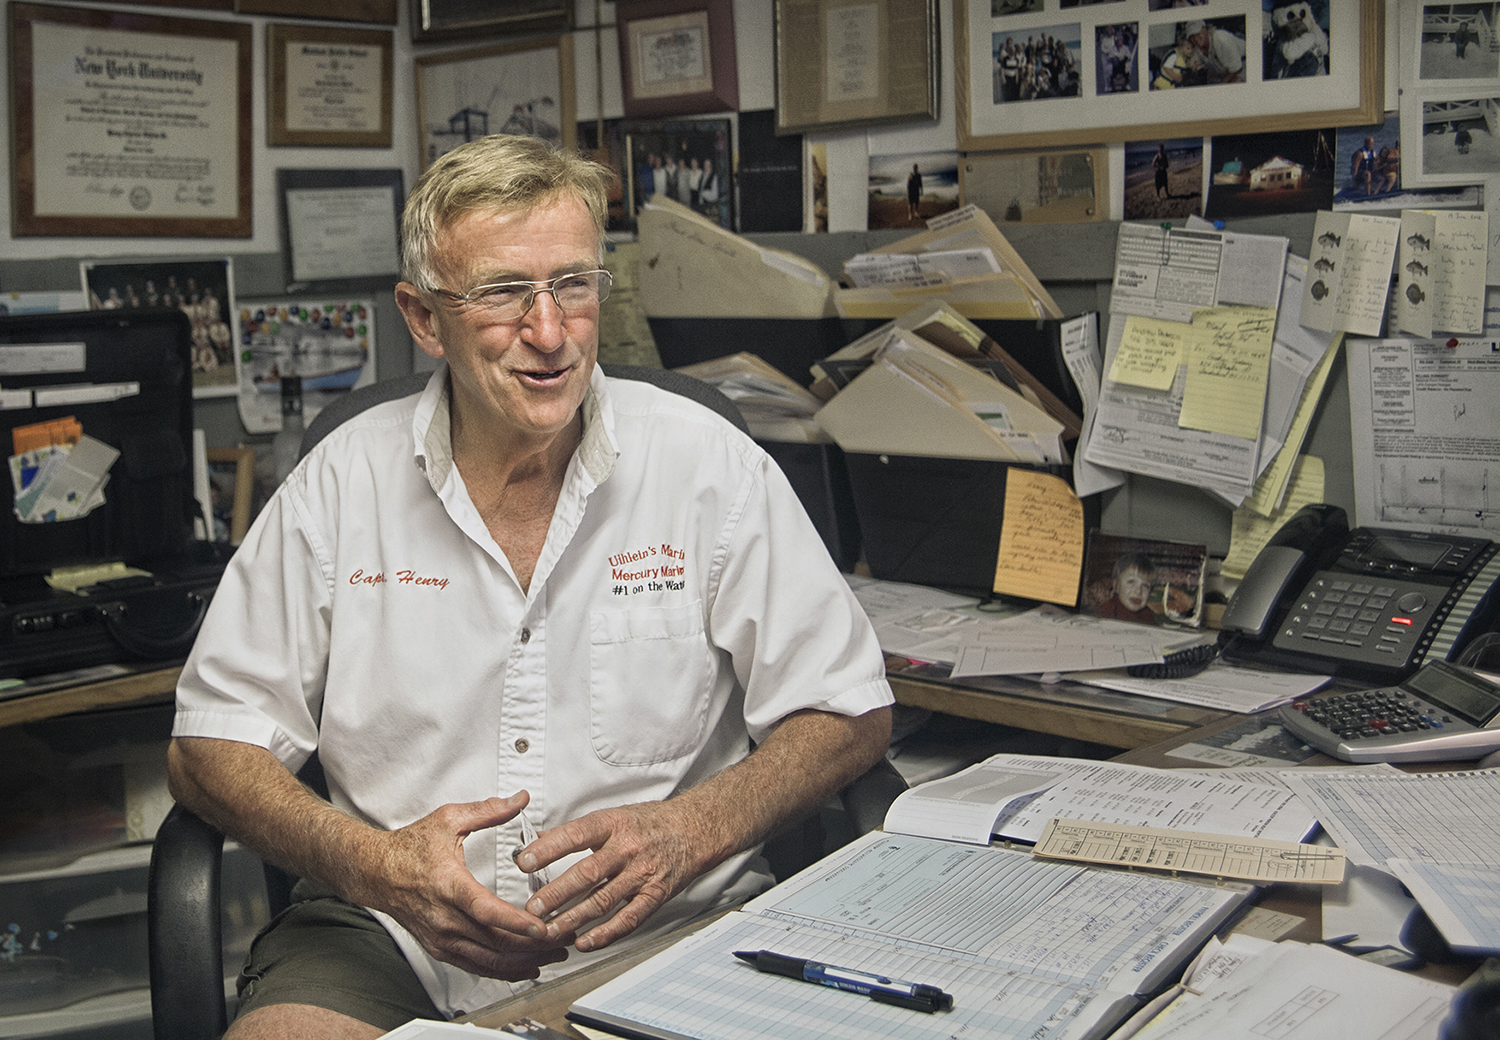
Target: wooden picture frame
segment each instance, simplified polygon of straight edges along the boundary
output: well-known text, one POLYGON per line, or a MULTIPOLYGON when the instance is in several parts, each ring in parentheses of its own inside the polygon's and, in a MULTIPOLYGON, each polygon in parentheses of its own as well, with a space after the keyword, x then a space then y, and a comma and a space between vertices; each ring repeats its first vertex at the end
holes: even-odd
POLYGON ((738 110, 739 101, 732 0, 618 0, 616 14, 624 113, 629 118, 670 116, 738 110))
POLYGON ((922 119, 937 120, 939 112, 939 33, 937 0, 877 0, 852 6, 839 0, 775 0, 775 133, 785 134, 922 119))
POLYGON ((272 23, 266 26, 267 58, 267 125, 269 146, 391 147, 394 32, 387 30, 272 23))
POLYGON ((320 7, 302 0, 234 0, 228 8, 239 14, 263 15, 362 22, 396 26, 398 19, 398 0, 342 0, 337 4, 320 7))
POLYGON ((389 289, 401 277, 400 221, 404 200, 403 171, 397 168, 352 170, 337 168, 277 169, 278 214, 281 228, 286 291, 324 294, 370 288, 389 289))
POLYGON ((233 493, 229 529, 229 543, 237 547, 243 540, 251 523, 254 497, 256 452, 254 448, 248 447, 231 448, 210 448, 206 450, 206 457, 210 472, 211 485, 215 469, 233 469, 233 493))
POLYGON ((1043 9, 1041 4, 1004 5, 1027 9, 1003 14, 993 0, 955 0, 956 109, 959 150, 974 151, 1100 144, 1106 142, 1258 132, 1273 124, 1281 131, 1378 122, 1384 99, 1382 53, 1385 5, 1379 0, 1328 0, 1328 27, 1315 26, 1318 44, 1298 56, 1308 67, 1288 65, 1293 49, 1263 37, 1262 0, 1216 0, 1212 6, 1138 11, 1134 5, 1090 4, 1043 9), (1171 52, 1193 22, 1206 22, 1216 40, 1236 24, 1243 57, 1243 79, 1165 90, 1170 78, 1158 72, 1158 57, 1171 52), (1049 37, 1077 76, 1063 89, 1017 97, 1007 59, 1027 42, 1049 37), (1114 84, 1103 70, 1114 60, 1114 48, 1129 52, 1133 74, 1114 84), (1102 30, 1117 28, 1121 36, 1111 40, 1102 30))
POLYGON ((415 60, 419 161, 421 169, 457 145, 491 133, 524 133, 570 149, 576 148, 577 130, 575 109, 572 37, 564 35, 423 56, 415 60))
POLYGON ((489 36, 568 32, 573 26, 573 0, 502 0, 476 4, 473 0, 410 0, 411 39, 419 43, 489 36))
POLYGON ((10 61, 14 120, 12 132, 13 235, 22 236, 203 237, 250 237, 252 233, 251 24, 33 4, 9 4, 10 61), (151 115, 140 115, 130 103, 135 85, 171 84, 171 95, 149 94, 151 115), (114 53, 163 55, 160 59, 105 57, 114 53))

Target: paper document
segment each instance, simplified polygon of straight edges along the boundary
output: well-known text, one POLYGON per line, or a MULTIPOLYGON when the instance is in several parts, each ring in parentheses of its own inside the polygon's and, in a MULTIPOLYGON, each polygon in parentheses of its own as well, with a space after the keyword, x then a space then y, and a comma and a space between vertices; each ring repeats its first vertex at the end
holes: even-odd
POLYGON ((1024 853, 875 832, 864 837, 573 1004, 569 1017, 651 1037, 733 1040, 745 1035, 946 1040, 956 1035, 1039 1040, 1077 1040, 1104 1035, 1136 1005, 1136 996, 1173 977, 1210 932, 1249 895, 1247 886, 1210 884, 1045 861, 1024 853), (953 1009, 932 1015, 880 1004, 856 994, 758 972, 732 955, 737 950, 767 950, 935 985, 953 996, 953 1009))
POLYGON ((1231 518, 1230 547, 1221 567, 1221 572, 1226 578, 1238 579, 1243 577, 1250 564, 1283 524, 1303 506, 1325 501, 1325 472, 1323 461, 1315 456, 1298 456, 1287 485, 1287 492, 1283 503, 1268 515, 1261 515, 1252 505, 1251 499, 1235 510, 1231 518))
POLYGON ((1492 955, 1500 952, 1500 868, 1493 866, 1470 866, 1439 864, 1393 859, 1386 864, 1396 877, 1414 896, 1450 945, 1457 951, 1475 955, 1492 955))
POLYGON ((1142 1040, 1266 1040, 1327 1040, 1334 1037, 1378 1038, 1382 1040, 1436 1040, 1454 994, 1451 986, 1371 963, 1321 945, 1283 942, 1271 944, 1249 958, 1235 953, 1231 964, 1216 964, 1209 958, 1163 1013, 1135 1035, 1142 1040))
POLYGON ((1275 308, 1221 307, 1196 311, 1192 326, 1200 332, 1191 340, 1185 360, 1186 374, 1179 426, 1251 439, 1259 438, 1265 403, 1275 321, 1275 308))
POLYGON ((1052 818, 1069 818, 1127 826, 1143 826, 1299 842, 1314 826, 1316 819, 1283 784, 1260 783, 1224 773, 1171 770, 1057 757, 999 754, 954 775, 915 787, 899 796, 886 815, 885 830, 983 844, 993 835, 1034 844, 1052 818))
POLYGON ((1126 318, 1120 343, 1110 367, 1108 377, 1112 382, 1158 390, 1169 390, 1175 380, 1177 372, 1202 330, 1184 322, 1131 315, 1126 318))
POLYGON ((1319 211, 1316 216, 1310 271, 1301 310, 1302 325, 1329 332, 1345 331, 1365 336, 1379 336, 1385 316, 1386 303, 1401 224, 1400 219, 1344 212, 1319 211))
POLYGON ((956 678, 972 675, 1028 674, 1068 670, 1108 661, 1110 667, 1161 662, 1165 653, 1198 643, 1198 633, 1072 613, 1044 605, 1013 617, 992 617, 989 623, 964 630, 951 677, 956 678), (1076 666, 1069 662, 1085 662, 1076 666))
POLYGON ((1261 839, 1228 839, 1220 835, 1144 827, 1132 827, 1053 818, 1032 850, 1039 856, 1083 862, 1229 878, 1266 884, 1282 882, 1336 884, 1343 878, 1346 858, 1342 850, 1312 844, 1261 839))
POLYGON ((1431 211, 1407 210, 1402 213, 1398 254, 1396 312, 1399 331, 1428 338, 1441 332, 1476 336, 1483 333, 1488 223, 1486 211, 1431 211))
POLYGON ((1452 348, 1439 340, 1352 340, 1346 343, 1355 488, 1355 524, 1494 538, 1500 537, 1500 508, 1493 490, 1500 481, 1500 353, 1489 340, 1459 340, 1452 348))
POLYGON ((845 575, 847 580, 874 627, 880 647, 884 652, 921 661, 951 664, 971 632, 999 620, 993 615, 982 614, 975 610, 978 600, 926 587, 845 575))
POLYGON ((1500 829, 1479 822, 1500 819, 1500 770, 1490 769, 1443 773, 1408 774, 1392 769, 1368 770, 1284 770, 1282 780, 1312 808, 1321 824, 1355 863, 1384 867, 1389 859, 1488 867, 1500 862, 1500 829))
MULTIPOLYGON (((1251 494, 1243 504, 1263 516, 1268 516, 1284 504, 1292 471, 1320 405, 1331 372, 1342 342, 1341 333, 1338 339, 1329 347, 1315 366, 1310 376, 1300 383, 1301 389, 1291 420, 1279 437, 1269 433, 1262 439, 1261 456, 1263 468, 1251 494), (1265 457, 1266 451, 1275 451, 1267 465, 1265 457)), ((1276 364, 1273 356, 1272 386, 1276 381, 1275 370, 1276 364)), ((1268 413, 1271 404, 1268 398, 1268 413)))
POLYGON ((1176 679, 1145 679, 1131 677, 1122 673, 1068 673, 1068 679, 1110 689, 1242 714, 1249 714, 1282 704, 1316 690, 1327 682, 1330 676, 1264 672, 1236 667, 1216 660, 1196 676, 1176 679))
POLYGON ((1084 410, 1078 446, 1074 453, 1073 472, 1075 494, 1084 497, 1123 484, 1126 476, 1120 471, 1097 465, 1084 458, 1082 448, 1090 440, 1097 410, 1102 379, 1101 367, 1102 362, 1098 340, 1097 314, 1089 314, 1064 323, 1061 330, 1061 347, 1064 360, 1082 401, 1084 410))
POLYGON ((1001 534, 993 586, 994 592, 1069 606, 1076 605, 1084 554, 1084 519, 1082 502, 1061 477, 1014 467, 1007 472, 1001 534))

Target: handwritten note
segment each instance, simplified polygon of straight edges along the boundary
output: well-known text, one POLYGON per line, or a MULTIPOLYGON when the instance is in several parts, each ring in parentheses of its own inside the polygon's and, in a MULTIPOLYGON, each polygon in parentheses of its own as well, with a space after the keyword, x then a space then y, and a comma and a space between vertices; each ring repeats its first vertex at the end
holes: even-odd
POLYGON ((1201 333, 1190 340, 1186 359, 1187 369, 1179 426, 1253 439, 1259 436, 1264 408, 1276 314, 1273 307, 1228 307, 1201 310, 1194 313, 1193 328, 1201 333))
POLYGON ((1380 334, 1401 225, 1399 218, 1319 211, 1316 218, 1310 268, 1301 311, 1301 325, 1323 331, 1344 331, 1373 337, 1380 334))
POLYGON ((1012 467, 1007 472, 1001 536, 993 588, 996 593, 1070 606, 1076 605, 1084 553, 1084 525, 1082 503, 1064 480, 1048 474, 1012 467))
POLYGON ((1483 332, 1489 225, 1486 212, 1442 212, 1407 210, 1402 212, 1398 269, 1397 324, 1402 331, 1427 338, 1441 332, 1475 334, 1483 332))
POLYGON ((1126 319, 1124 335, 1108 375, 1109 381, 1159 390, 1170 390, 1185 354, 1184 340, 1193 334, 1190 326, 1184 323, 1130 314, 1126 319))

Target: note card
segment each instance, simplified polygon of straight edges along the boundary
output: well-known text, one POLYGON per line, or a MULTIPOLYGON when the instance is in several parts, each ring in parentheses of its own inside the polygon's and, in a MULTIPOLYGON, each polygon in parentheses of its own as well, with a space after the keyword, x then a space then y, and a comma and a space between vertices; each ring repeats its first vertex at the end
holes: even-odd
POLYGON ((1185 341, 1193 335, 1192 327, 1184 323, 1130 314, 1126 319, 1124 335, 1108 375, 1109 381, 1159 390, 1170 389, 1186 352, 1185 341))
POLYGON ((1187 370, 1179 426, 1251 439, 1259 437, 1264 409, 1276 314, 1274 307, 1227 307, 1201 310, 1194 313, 1193 328, 1201 333, 1190 339, 1186 359, 1187 370))
POLYGON ((1070 606, 1075 606, 1084 557, 1084 522, 1081 502, 1064 480, 1047 474, 1013 467, 1007 471, 1002 529, 993 588, 996 593, 1070 606))
POLYGON ((1051 819, 1034 848, 1035 855, 1083 862, 1213 876, 1263 883, 1285 882, 1336 884, 1343 880, 1347 856, 1342 849, 1303 843, 1145 827, 1135 827, 1067 819, 1051 819))
POLYGON ((1309 272, 1301 312, 1301 325, 1328 332, 1342 331, 1369 336, 1380 335, 1401 225, 1400 219, 1343 212, 1319 211, 1316 217, 1309 272))
POLYGON ((1488 243, 1488 221, 1486 212, 1443 212, 1408 210, 1402 212, 1398 267, 1397 323, 1400 331, 1427 338, 1442 332, 1476 334, 1483 332, 1488 243))

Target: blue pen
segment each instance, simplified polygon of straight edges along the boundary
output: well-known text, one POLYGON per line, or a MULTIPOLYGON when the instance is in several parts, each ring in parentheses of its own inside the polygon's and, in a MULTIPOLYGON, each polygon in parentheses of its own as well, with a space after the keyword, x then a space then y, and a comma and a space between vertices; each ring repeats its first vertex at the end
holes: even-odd
POLYGON ((760 972, 780 975, 821 985, 867 995, 874 1001, 929 1013, 953 1008, 953 997, 935 986, 908 982, 883 976, 761 950, 757 951, 735 951, 735 956, 751 964, 760 972))

